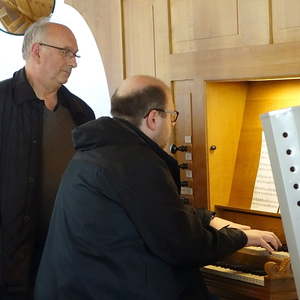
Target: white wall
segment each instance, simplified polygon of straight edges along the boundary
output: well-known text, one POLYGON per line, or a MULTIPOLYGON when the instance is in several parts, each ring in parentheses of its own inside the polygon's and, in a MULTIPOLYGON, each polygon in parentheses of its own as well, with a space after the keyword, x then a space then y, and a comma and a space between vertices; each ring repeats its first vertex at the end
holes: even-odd
MULTIPOLYGON (((64 0, 56 0, 55 8, 52 16, 51 21, 67 25, 74 33, 78 43, 79 50, 78 54, 82 57, 78 59, 78 67, 73 70, 69 80, 66 85, 70 91, 80 97, 92 107, 97 117, 104 115, 110 115, 110 105, 109 94, 105 72, 103 65, 101 56, 95 40, 92 33, 84 19, 74 8, 64 3, 64 0)), ((11 77, 14 72, 24 66, 21 52, 23 36, 13 35, 0 31, 0 80, 11 77)))

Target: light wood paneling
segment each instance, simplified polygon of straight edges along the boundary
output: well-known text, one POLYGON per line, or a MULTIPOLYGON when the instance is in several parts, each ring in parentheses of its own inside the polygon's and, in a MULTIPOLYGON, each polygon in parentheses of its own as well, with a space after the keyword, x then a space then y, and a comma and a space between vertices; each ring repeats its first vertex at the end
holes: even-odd
MULTIPOLYGON (((85 1, 75 0, 66 0, 83 14, 95 34, 97 42, 100 47, 108 77, 110 91, 117 87, 123 77, 141 73, 158 76, 168 84, 173 81, 174 94, 177 108, 181 113, 176 127, 176 144, 184 144, 184 135, 192 134, 192 158, 194 201, 195 206, 207 207, 228 202, 230 186, 236 181, 227 179, 239 176, 235 168, 233 177, 234 159, 243 160, 239 149, 244 149, 249 141, 242 142, 243 138, 239 140, 238 150, 234 150, 238 139, 237 134, 243 109, 242 99, 234 110, 230 110, 234 105, 235 96, 226 91, 226 87, 232 85, 237 94, 242 93, 236 86, 244 86, 248 84, 235 82, 259 78, 263 79, 270 78, 295 77, 300 76, 300 42, 283 43, 284 39, 279 39, 280 35, 294 30, 298 25, 297 13, 299 4, 296 0, 177 0, 89 0, 85 1), (216 140, 221 145, 230 132, 235 134, 229 138, 233 150, 231 154, 226 142, 224 150, 220 145, 217 149, 225 152, 217 158, 218 152, 210 153, 208 147, 216 140), (231 103, 218 112, 223 96, 231 103), (214 136, 209 130, 215 126, 221 128, 214 136), (208 102, 215 93, 219 95, 212 103, 208 102), (214 85, 221 87, 217 92, 210 89, 214 85), (272 28, 274 32, 274 40, 276 44, 272 44, 272 28), (222 83, 213 81, 233 81, 233 83, 222 83), (207 121, 207 114, 214 116, 207 121), (225 178, 224 186, 220 181, 225 178), (220 189, 211 187, 211 183, 220 189), (273 15, 269 14, 272 6, 273 15), (226 159, 220 158, 224 154, 226 159)), ((240 179, 233 188, 229 204, 241 207, 249 207, 249 200, 238 197, 234 190, 240 184, 247 184, 240 179)), ((251 100, 245 107, 247 114, 253 114, 255 109, 250 105, 251 100)), ((249 162, 253 162, 253 157, 248 156, 249 162)), ((254 141, 258 146, 260 141, 254 141)))
POLYGON ((166 83, 170 82, 169 75, 169 68, 170 68, 168 59, 171 52, 170 31, 170 24, 169 5, 169 1, 154 0, 154 21, 155 43, 155 48, 156 76, 161 79, 165 81, 166 83))
POLYGON ((196 77, 193 82, 192 95, 192 125, 193 145, 192 149, 193 159, 193 174, 194 204, 196 207, 200 207, 209 208, 211 204, 207 200, 209 199, 208 178, 207 151, 207 138, 206 121, 207 117, 206 112, 206 103, 205 98, 206 82, 200 77, 196 77))
POLYGON ((183 78, 190 78, 201 77, 207 80, 239 80, 263 78, 294 77, 300 75, 300 41, 293 43, 285 43, 269 45, 253 46, 235 48, 231 49, 205 50, 191 53, 177 54, 169 56, 170 72, 170 76, 171 80, 179 80, 183 78))
POLYGON ((124 44, 125 54, 125 71, 126 77, 136 74, 145 74, 154 76, 156 74, 155 67, 155 48, 154 25, 154 13, 153 0, 135 1, 137 0, 124 0, 123 3, 124 28, 123 26, 125 46, 124 44))
POLYGON ((110 94, 119 86, 123 78, 124 69, 123 56, 122 33, 122 25, 121 0, 87 0, 83 1, 77 0, 65 0, 65 2, 78 10, 85 19, 92 31, 94 35, 100 52, 102 56, 103 62, 107 77, 110 94))
MULTIPOLYGON (((187 159, 186 155, 192 155, 192 145, 193 141, 192 130, 192 94, 193 80, 184 80, 182 81, 178 81, 172 82, 174 99, 176 109, 180 112, 176 125, 175 136, 175 143, 177 146, 184 145, 188 146, 188 152, 176 152, 175 156, 179 163, 187 163, 189 167, 187 171, 192 171, 193 167, 192 160, 187 159), (191 139, 191 143, 186 143, 186 137, 191 139)), ((189 181, 189 187, 193 189, 193 177, 186 177, 186 170, 181 170, 181 181, 189 181)), ((184 197, 189 199, 191 204, 193 200, 193 195, 183 195, 184 197)))
POLYGON ((178 129, 176 131, 176 144, 184 144, 185 136, 192 136, 192 114, 191 116, 192 105, 191 101, 192 97, 192 90, 193 80, 184 80, 182 81, 177 81, 173 82, 174 93, 175 105, 176 109, 180 112, 176 125, 178 129))
POLYGON ((187 178, 185 170, 181 171, 181 180, 185 180, 189 181, 189 185, 193 190, 193 194, 190 196, 182 195, 191 201, 190 203, 197 207, 209 207, 207 186, 208 182, 207 177, 207 168, 206 163, 207 159, 206 138, 206 130, 204 122, 206 110, 203 110, 205 103, 203 92, 205 83, 200 77, 194 80, 185 80, 172 82, 173 91, 176 108, 180 113, 176 126, 175 142, 177 146, 182 145, 188 146, 188 152, 176 152, 176 158, 179 163, 188 163, 189 167, 189 170, 192 170, 192 178, 187 178), (186 143, 186 138, 191 137, 191 143, 186 143), (190 155, 191 153, 191 160, 185 159, 190 155))
POLYGON ((211 208, 214 209, 214 204, 223 205, 228 205, 230 197, 231 188, 235 167, 241 129, 243 121, 247 92, 247 83, 239 82, 233 83, 207 83, 206 88, 207 129, 207 145, 208 151, 209 179, 209 191, 211 208), (214 150, 209 149, 213 146, 217 148, 214 150))
POLYGON ((253 82, 249 83, 248 93, 246 102, 245 111, 236 161, 231 195, 230 206, 245 208, 250 208, 257 171, 261 145, 261 133, 262 131, 261 122, 259 118, 260 115, 269 111, 280 109, 296 105, 300 105, 300 80, 284 80, 281 81, 253 82))
POLYGON ((294 41, 300 41, 300 20, 299 16, 300 10, 300 2, 297 0, 272 0, 273 20, 273 28, 274 42, 277 43, 287 42, 294 41))
POLYGON ((269 43, 270 38, 269 25, 269 4, 268 0, 213 0, 208 1, 204 0, 170 0, 171 6, 170 12, 171 16, 172 32, 172 41, 173 53, 180 53, 196 51, 202 49, 224 48, 237 47, 245 45, 252 45, 265 44, 269 43))

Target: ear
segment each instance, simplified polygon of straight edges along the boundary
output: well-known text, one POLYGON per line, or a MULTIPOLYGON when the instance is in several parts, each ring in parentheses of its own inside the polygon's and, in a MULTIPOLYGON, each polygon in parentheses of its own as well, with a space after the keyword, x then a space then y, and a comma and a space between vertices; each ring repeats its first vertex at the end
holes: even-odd
POLYGON ((158 128, 159 124, 159 120, 158 115, 159 117, 159 112, 155 110, 151 110, 147 118, 146 119, 146 124, 148 128, 152 131, 154 131, 158 128))
POLYGON ((31 52, 30 54, 33 59, 37 61, 41 60, 40 59, 40 45, 38 43, 34 43, 31 48, 31 52))

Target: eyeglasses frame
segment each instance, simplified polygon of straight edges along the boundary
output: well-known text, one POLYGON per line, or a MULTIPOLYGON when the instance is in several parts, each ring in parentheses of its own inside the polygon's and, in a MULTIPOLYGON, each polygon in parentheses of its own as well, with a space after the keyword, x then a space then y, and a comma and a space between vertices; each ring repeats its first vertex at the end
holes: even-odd
POLYGON ((170 121, 173 123, 176 123, 177 119, 178 119, 179 113, 177 110, 171 111, 166 110, 159 108, 151 108, 144 116, 144 118, 148 117, 148 116, 152 110, 156 110, 156 111, 165 113, 174 114, 172 115, 176 114, 175 119, 170 121))
POLYGON ((41 42, 37 43, 42 46, 44 46, 52 48, 59 50, 63 52, 65 57, 76 58, 76 59, 82 57, 78 55, 68 48, 64 48, 51 45, 46 43, 41 42), (70 55, 66 54, 69 53, 70 53, 70 55))

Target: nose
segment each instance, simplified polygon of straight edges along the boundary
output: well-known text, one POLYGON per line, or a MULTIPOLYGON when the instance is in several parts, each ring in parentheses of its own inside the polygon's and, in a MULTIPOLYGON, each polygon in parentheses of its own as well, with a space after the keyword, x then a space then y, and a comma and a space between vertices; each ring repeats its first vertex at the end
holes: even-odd
POLYGON ((72 68, 76 68, 77 66, 77 60, 75 56, 71 56, 73 57, 70 57, 69 62, 70 66, 72 66, 72 68))

